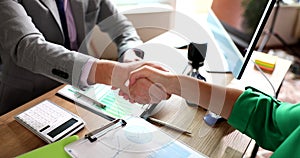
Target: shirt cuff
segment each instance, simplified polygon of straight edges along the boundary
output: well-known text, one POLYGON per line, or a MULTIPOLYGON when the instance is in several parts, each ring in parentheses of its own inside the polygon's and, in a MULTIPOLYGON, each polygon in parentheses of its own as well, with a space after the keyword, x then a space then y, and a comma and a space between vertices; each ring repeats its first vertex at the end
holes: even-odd
POLYGON ((259 97, 260 93, 255 93, 252 88, 247 88, 240 96, 235 103, 230 116, 228 119, 228 123, 233 127, 244 133, 248 125, 248 123, 251 117, 256 105, 257 99, 259 97))
POLYGON ((88 82, 87 80, 93 64, 96 60, 97 59, 92 58, 88 60, 82 68, 82 71, 80 79, 79 88, 83 90, 87 89, 90 85, 91 86, 88 82))

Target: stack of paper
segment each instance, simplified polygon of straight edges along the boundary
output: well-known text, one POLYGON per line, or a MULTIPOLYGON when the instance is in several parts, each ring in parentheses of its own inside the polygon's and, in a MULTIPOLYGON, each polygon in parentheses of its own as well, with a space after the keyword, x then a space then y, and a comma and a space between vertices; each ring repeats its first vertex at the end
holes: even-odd
POLYGON ((271 54, 262 53, 258 53, 256 57, 255 62, 262 70, 269 72, 273 72, 274 69, 276 64, 277 56, 269 55, 271 54))
POLYGON ((95 84, 85 91, 80 90, 70 85, 67 85, 58 91, 58 94, 69 100, 74 102, 78 105, 88 110, 109 120, 113 120, 119 118, 121 118, 128 115, 133 116, 140 116, 149 106, 144 106, 140 104, 135 103, 131 103, 122 97, 118 95, 117 91, 113 91, 110 86, 105 85, 101 84, 95 84), (99 104, 104 105, 104 107, 99 105, 99 104))

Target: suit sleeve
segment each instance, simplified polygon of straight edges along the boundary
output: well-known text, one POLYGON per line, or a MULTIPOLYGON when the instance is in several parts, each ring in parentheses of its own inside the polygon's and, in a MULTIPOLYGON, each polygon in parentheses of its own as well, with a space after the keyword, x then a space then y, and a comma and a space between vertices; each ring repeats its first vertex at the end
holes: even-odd
POLYGON ((116 44, 118 48, 118 53, 119 57, 127 50, 131 48, 134 48, 143 43, 141 40, 132 24, 125 16, 118 12, 114 5, 108 0, 102 0, 100 4, 100 10, 98 18, 98 26, 100 27, 101 31, 108 33, 110 37, 116 44))
POLYGON ((228 123, 243 133, 254 139, 260 146, 266 149, 274 151, 274 155, 282 155, 288 151, 289 151, 291 156, 293 155, 295 156, 299 155, 300 148, 299 145, 294 145, 299 143, 300 135, 299 127, 300 123, 300 104, 292 104, 284 102, 279 101, 268 95, 253 88, 249 88, 239 97, 234 106, 231 114, 228 120, 228 123))
POLYGON ((1 56, 9 56, 15 64, 26 69, 35 73, 41 74, 49 77, 61 82, 72 84, 79 87, 79 81, 81 73, 81 67, 92 57, 76 52, 67 50, 62 46, 53 43, 47 42, 43 36, 35 26, 32 22, 31 18, 27 14, 23 7, 15 1, 9 0, 5 0, 0 2, 0 46, 3 51, 1 56))

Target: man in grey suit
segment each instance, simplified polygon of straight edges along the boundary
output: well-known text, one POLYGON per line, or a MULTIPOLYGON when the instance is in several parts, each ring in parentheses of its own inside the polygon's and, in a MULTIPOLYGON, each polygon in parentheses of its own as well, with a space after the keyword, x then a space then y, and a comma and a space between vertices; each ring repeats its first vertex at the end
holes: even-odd
MULTIPOLYGON (((63 25, 65 18, 58 8, 60 7, 57 0, 0 0, 0 53, 2 64, 2 73, 0 83, 0 115, 5 113, 25 103, 58 86, 62 83, 68 83, 83 89, 90 84, 98 83, 111 84, 123 91, 127 90, 124 84, 128 77, 130 71, 144 64, 143 62, 125 63, 118 63, 113 61, 99 60, 83 52, 79 53, 71 48, 69 43, 72 38, 74 43, 74 35, 68 39, 67 27, 63 25), (117 73, 122 77, 117 80, 112 79, 117 73)), ((142 43, 131 23, 123 16, 117 13, 116 9, 109 0, 69 0, 69 4, 73 17, 73 23, 76 28, 75 39, 75 45, 80 46, 86 36, 95 26, 99 26, 102 31, 107 32, 117 45, 119 57, 125 52, 135 54, 135 50, 131 49, 142 43)))

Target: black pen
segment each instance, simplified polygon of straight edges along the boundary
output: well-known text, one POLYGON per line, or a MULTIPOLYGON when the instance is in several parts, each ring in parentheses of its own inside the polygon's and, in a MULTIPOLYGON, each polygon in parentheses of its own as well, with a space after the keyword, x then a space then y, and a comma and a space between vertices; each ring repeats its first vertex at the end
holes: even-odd
POLYGON ((79 96, 87 100, 91 101, 98 106, 102 108, 105 108, 107 106, 94 99, 85 94, 78 91, 77 94, 79 96))
POLYGON ((167 127, 171 129, 179 132, 190 136, 192 133, 184 129, 178 128, 180 127, 175 126, 163 121, 150 117, 148 117, 148 120, 151 122, 156 123, 163 126, 167 127))

